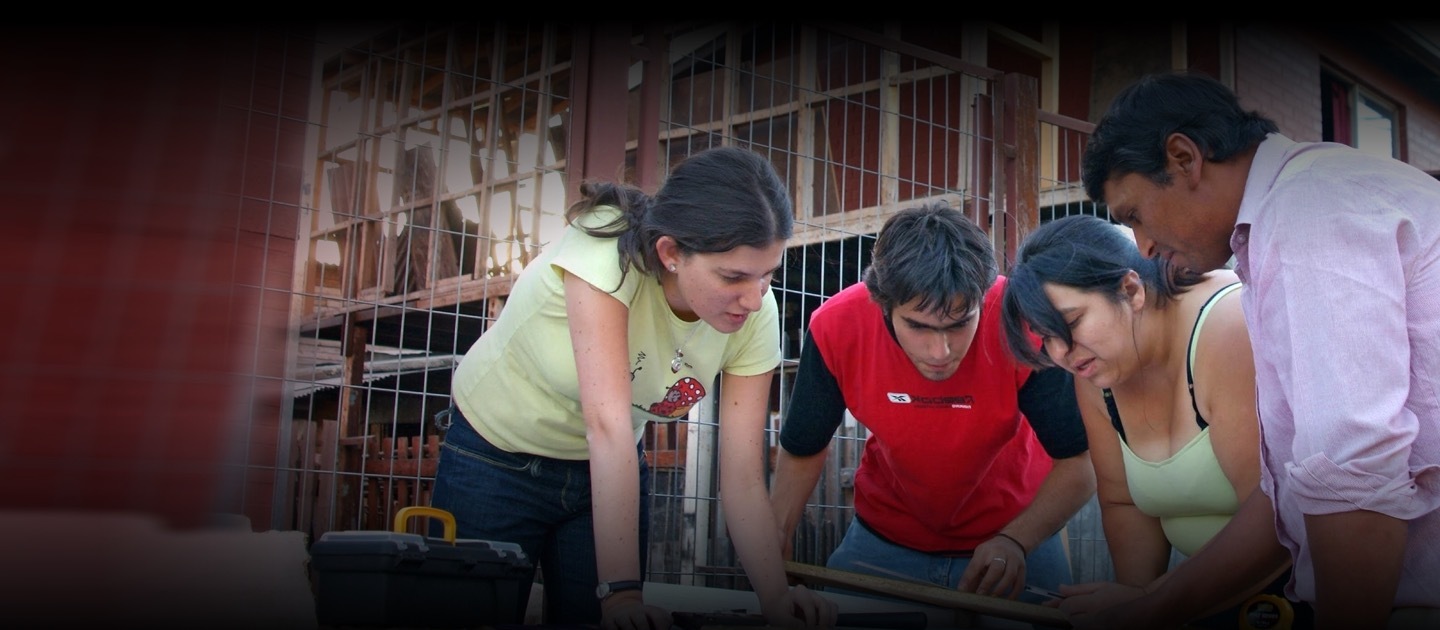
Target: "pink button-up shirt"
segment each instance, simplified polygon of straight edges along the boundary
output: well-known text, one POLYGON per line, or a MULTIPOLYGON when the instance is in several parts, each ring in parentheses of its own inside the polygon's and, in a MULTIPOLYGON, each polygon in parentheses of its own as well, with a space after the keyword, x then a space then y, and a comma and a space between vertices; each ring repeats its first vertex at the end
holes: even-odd
POLYGON ((1373 157, 1335 143, 1297 143, 1274 133, 1260 145, 1249 173, 1232 241, 1237 273, 1247 285, 1241 300, 1253 342, 1262 437, 1262 490, 1275 501, 1279 538, 1297 560, 1289 595, 1312 602, 1316 598, 1313 562, 1306 542, 1303 515, 1368 510, 1410 521, 1404 565, 1395 606, 1440 606, 1440 181, 1399 161, 1373 157))

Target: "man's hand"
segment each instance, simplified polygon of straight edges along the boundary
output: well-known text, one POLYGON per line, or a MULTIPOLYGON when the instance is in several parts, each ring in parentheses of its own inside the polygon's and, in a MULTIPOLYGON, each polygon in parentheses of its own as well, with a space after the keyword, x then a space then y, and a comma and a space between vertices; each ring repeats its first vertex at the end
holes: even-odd
POLYGON ((959 590, 985 595, 1014 599, 1024 590, 1027 569, 1024 549, 1016 541, 1004 536, 997 536, 978 545, 958 584, 959 590))

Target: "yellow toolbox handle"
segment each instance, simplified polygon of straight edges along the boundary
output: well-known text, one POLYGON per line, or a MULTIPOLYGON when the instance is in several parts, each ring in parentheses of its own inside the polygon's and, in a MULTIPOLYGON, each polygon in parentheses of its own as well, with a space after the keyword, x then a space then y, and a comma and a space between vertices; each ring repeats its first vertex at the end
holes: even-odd
POLYGON ((395 515, 393 528, 395 532, 404 533, 408 519, 415 517, 431 517, 438 518, 444 523, 444 540, 453 543, 456 539, 457 527, 454 515, 443 509, 426 506, 407 506, 399 510, 395 515))

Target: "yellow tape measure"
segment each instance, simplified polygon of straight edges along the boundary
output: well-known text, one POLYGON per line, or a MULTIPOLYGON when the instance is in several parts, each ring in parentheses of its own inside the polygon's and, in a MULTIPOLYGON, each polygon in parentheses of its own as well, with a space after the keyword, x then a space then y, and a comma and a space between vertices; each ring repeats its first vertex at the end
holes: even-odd
POLYGON ((1289 601, 1282 597, 1268 594, 1260 594, 1250 598, 1241 605, 1239 613, 1239 628, 1246 630, 1290 630, 1294 621, 1294 613, 1293 608, 1289 601))

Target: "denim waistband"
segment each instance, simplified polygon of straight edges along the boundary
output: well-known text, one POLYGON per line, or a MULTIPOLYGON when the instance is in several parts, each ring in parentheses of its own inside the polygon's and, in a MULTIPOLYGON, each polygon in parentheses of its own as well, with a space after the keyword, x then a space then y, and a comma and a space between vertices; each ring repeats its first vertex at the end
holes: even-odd
POLYGON ((974 549, 960 550, 945 550, 929 551, 917 549, 892 540, 888 538, 870 526, 862 519, 857 515, 853 517, 857 524, 877 538, 889 544, 904 548, 913 551, 939 556, 961 558, 969 558, 973 556, 974 549))

